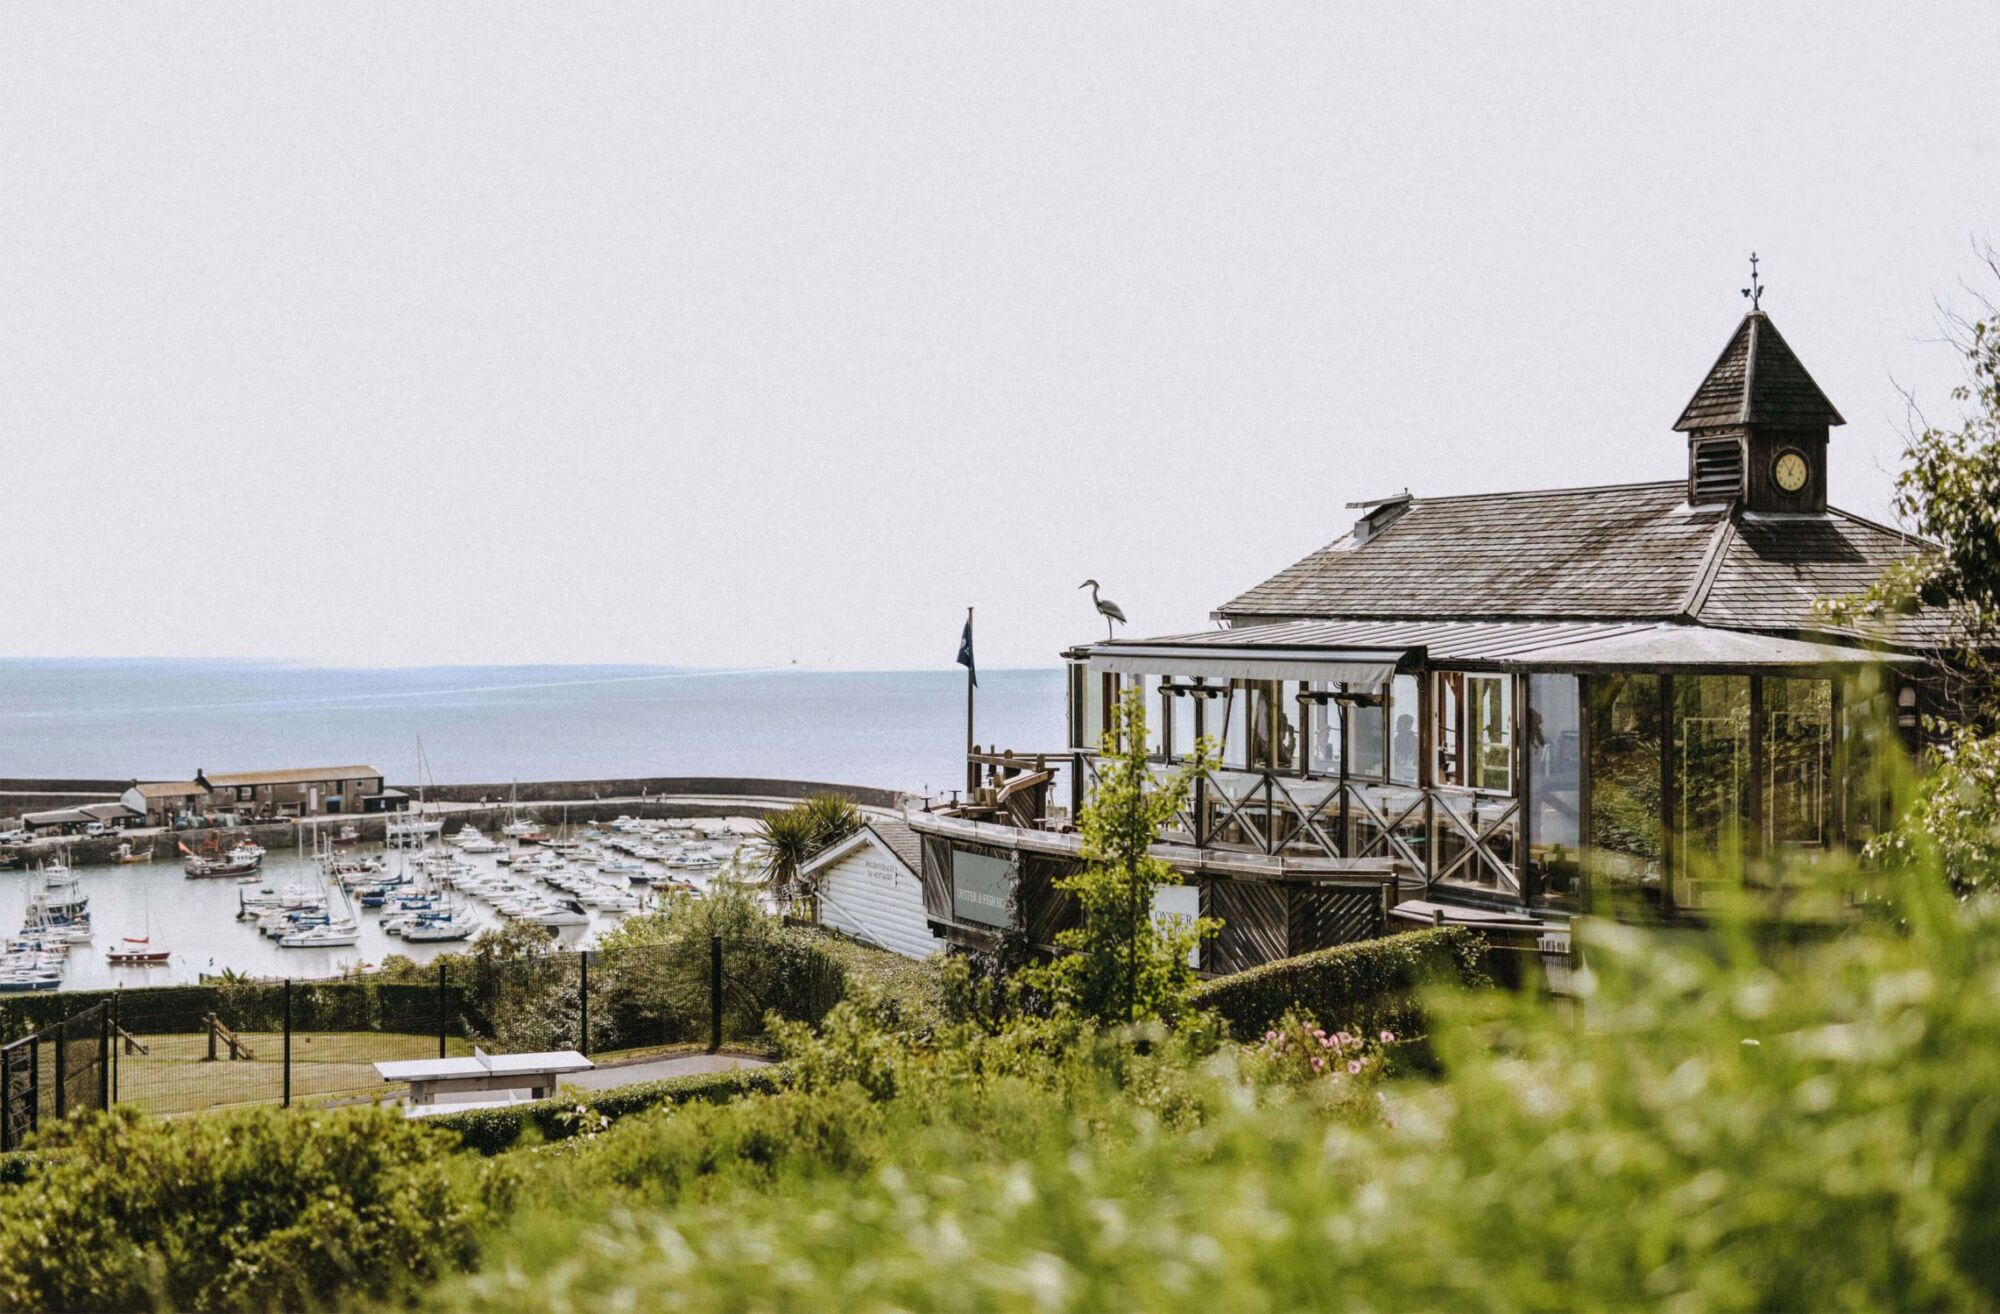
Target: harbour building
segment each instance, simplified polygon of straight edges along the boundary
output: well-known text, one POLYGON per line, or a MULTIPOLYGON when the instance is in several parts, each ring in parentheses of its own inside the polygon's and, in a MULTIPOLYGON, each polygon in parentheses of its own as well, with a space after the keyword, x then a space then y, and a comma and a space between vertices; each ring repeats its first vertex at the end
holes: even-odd
POLYGON ((1209 738, 1220 752, 1155 850, 1181 875, 1160 906, 1222 918, 1223 930, 1202 950, 1204 970, 1231 971, 1418 921, 1475 923, 1560 943, 1570 916, 1609 899, 1671 918, 1693 918, 1764 858, 1852 849, 1883 820, 1864 763, 1918 723, 1948 625, 1936 611, 1836 624, 1817 604, 1866 591, 1892 564, 1929 548, 1920 540, 1829 504, 1826 450, 1843 419, 1765 312, 1745 316, 1671 428, 1686 459, 1681 477, 1614 486, 1458 496, 1399 494, 1364 503, 1340 538, 1213 608, 1214 630, 1087 643, 1067 651, 1069 743, 1056 751, 972 751, 973 790, 950 803, 911 809, 930 928, 958 945, 984 945, 1012 925, 1043 945, 1077 914, 1054 882, 1081 864, 1073 818, 1091 787, 1109 710, 1131 689, 1145 700, 1149 756, 1164 772, 1209 738))

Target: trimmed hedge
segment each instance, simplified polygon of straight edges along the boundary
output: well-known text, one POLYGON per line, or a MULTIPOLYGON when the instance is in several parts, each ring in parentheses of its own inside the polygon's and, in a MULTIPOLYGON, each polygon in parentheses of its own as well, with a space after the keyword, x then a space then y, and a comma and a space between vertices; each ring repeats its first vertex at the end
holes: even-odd
POLYGON ((1194 1006, 1218 1014, 1236 1040, 1252 1040, 1294 1007, 1326 1025, 1394 1023, 1406 1031, 1418 1013, 1414 994, 1427 984, 1451 980, 1481 988, 1492 984, 1486 969, 1487 942, 1475 930, 1449 926, 1352 943, 1273 962, 1203 983, 1193 994, 1194 1006))
POLYGON ((782 1065, 660 1079, 607 1090, 504 1107, 438 1115, 420 1120, 425 1125, 457 1132, 461 1147, 489 1157, 515 1145, 530 1124, 547 1140, 565 1139, 577 1133, 573 1115, 577 1105, 614 1120, 658 1106, 697 1102, 721 1103, 749 1094, 775 1092, 785 1080, 782 1065))

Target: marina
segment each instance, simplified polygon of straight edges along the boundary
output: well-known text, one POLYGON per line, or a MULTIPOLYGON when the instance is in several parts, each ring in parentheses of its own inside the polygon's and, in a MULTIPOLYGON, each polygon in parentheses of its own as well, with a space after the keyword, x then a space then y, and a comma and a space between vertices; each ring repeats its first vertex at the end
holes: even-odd
POLYGON ((462 823, 426 834, 423 843, 327 845, 317 854, 218 840, 213 855, 191 848, 179 861, 70 865, 59 856, 29 869, 0 873, 0 926, 14 928, 0 957, 0 992, 95 989, 190 984, 228 972, 247 977, 312 979, 369 969, 394 954, 421 962, 465 946, 481 931, 520 921, 548 929, 552 946, 589 947, 597 935, 675 892, 700 890, 732 864, 747 865, 755 821, 742 816, 673 821, 629 818, 571 828, 524 819, 491 836, 462 823))

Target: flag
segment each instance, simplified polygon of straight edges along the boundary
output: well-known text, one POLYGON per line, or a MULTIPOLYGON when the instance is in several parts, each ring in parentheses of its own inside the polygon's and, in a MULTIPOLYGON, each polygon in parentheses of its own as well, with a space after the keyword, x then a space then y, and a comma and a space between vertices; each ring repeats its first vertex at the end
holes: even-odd
POLYGON ((973 646, 973 635, 972 618, 968 616, 963 632, 956 660, 958 664, 965 666, 968 670, 971 684, 976 687, 977 683, 973 646))

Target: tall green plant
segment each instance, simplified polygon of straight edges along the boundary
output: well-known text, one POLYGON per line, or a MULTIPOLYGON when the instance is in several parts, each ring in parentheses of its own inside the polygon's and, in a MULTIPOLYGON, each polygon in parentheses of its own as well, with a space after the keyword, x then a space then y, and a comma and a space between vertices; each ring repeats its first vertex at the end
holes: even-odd
POLYGON ((767 814, 760 823, 758 842, 762 856, 760 873, 782 904, 799 895, 802 868, 815 854, 857 832, 864 822, 851 800, 837 794, 825 793, 809 797, 782 811, 767 814))
POLYGON ((1156 920, 1152 908, 1158 888, 1175 880, 1173 868, 1150 852, 1162 829, 1184 809, 1195 780, 1214 763, 1209 743, 1198 744, 1194 758, 1159 778, 1148 758, 1146 710, 1142 691, 1134 685, 1115 708, 1102 742, 1097 786, 1077 817, 1085 867, 1056 884, 1078 900, 1081 924, 1057 933, 1057 957, 1024 973, 1025 982, 1061 1007, 1097 1020, 1118 1023, 1157 1018, 1171 1020, 1183 1011, 1195 978, 1189 959, 1196 947, 1222 925, 1214 918, 1156 920))

